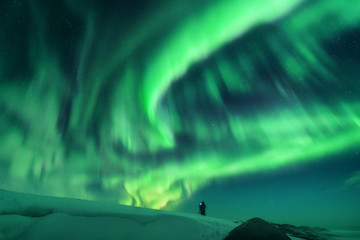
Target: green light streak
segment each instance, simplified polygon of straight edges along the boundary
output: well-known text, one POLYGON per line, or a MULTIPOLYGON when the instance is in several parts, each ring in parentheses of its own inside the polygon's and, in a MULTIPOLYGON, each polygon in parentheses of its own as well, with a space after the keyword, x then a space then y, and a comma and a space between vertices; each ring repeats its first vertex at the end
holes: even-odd
MULTIPOLYGON (((120 24, 123 17, 113 17, 120 22, 103 19, 105 14, 92 5, 84 6, 67 0, 62 15, 54 21, 51 17, 53 12, 39 3, 24 4, 25 11, 11 4, 8 12, 11 17, 25 16, 22 24, 29 24, 29 32, 19 36, 26 38, 26 47, 0 33, 0 47, 6 54, 10 48, 14 58, 0 59, 0 147, 0 187, 13 190, 89 199, 115 201, 124 204, 155 208, 169 208, 211 182, 244 175, 324 160, 327 156, 336 155, 360 147, 360 131, 359 72, 357 65, 332 55, 329 49, 330 40, 354 29, 360 23, 359 4, 342 0, 326 1, 275 0, 235 1, 228 0, 197 3, 178 1, 170 6, 152 6, 138 19, 139 25, 120 24), (60 44, 63 37, 69 45, 65 47, 60 44), (10 68, 17 65, 15 73, 10 68), (56 31, 66 32, 57 36, 56 31)), ((0 32, 15 31, 19 26, 1 16, 0 32)), ((353 176, 348 184, 358 184, 358 176, 353 176)))
POLYGON ((174 147, 173 140, 169 131, 163 127, 163 123, 156 120, 156 109, 159 101, 172 82, 176 80, 184 74, 191 65, 201 60, 220 47, 243 34, 253 27, 266 22, 271 22, 287 13, 298 4, 302 1, 298 0, 286 1, 267 1, 260 0, 251 2, 237 1, 221 1, 208 8, 204 11, 184 22, 174 33, 158 51, 154 57, 150 68, 146 70, 142 90, 144 105, 149 119, 151 123, 158 131, 162 140, 161 144, 165 147, 174 147))
MULTIPOLYGON (((255 138, 263 147, 259 150, 256 145, 247 147, 246 152, 238 156, 230 156, 222 155, 215 151, 201 153, 188 159, 180 167, 173 163, 167 164, 127 182, 126 187, 127 191, 136 201, 135 205, 156 208, 164 208, 169 201, 181 200, 180 196, 189 196, 196 190, 212 181, 234 176, 254 173, 260 171, 269 171, 295 164, 299 164, 309 162, 344 151, 344 150, 358 147, 360 143, 360 128, 353 117, 346 115, 340 106, 336 106, 337 112, 330 112, 320 106, 315 106, 319 111, 311 117, 303 111, 291 111, 284 109, 272 116, 258 116, 254 119, 234 121, 233 126, 234 135, 238 135, 240 131, 246 132, 239 141, 239 146, 245 145, 251 138, 255 138), (324 118, 332 120, 328 123, 324 118)), ((353 105, 352 113, 358 112, 360 108, 360 103, 353 105)))

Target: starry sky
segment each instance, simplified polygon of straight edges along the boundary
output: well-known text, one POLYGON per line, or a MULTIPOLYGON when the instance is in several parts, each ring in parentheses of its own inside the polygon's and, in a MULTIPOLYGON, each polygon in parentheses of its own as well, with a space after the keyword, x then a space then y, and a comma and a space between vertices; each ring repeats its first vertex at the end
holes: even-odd
POLYGON ((360 78, 360 1, 342 0, 221 0, 168 0, 69 0, 49 1, 1 0, 0 5, 0 188, 23 192, 111 202, 142 207, 197 213, 199 201, 206 201, 208 215, 243 220, 257 216, 276 222, 333 227, 360 227, 360 78))

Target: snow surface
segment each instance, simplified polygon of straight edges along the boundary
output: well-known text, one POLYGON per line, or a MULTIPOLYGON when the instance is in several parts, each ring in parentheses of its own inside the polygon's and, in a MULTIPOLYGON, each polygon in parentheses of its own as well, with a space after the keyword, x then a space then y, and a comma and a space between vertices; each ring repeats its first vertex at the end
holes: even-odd
MULTIPOLYGON (((0 189, 0 240, 79 240, 110 240, 115 239, 140 240, 163 240, 222 240, 233 229, 240 224, 227 220, 193 214, 189 214, 147 209, 107 203, 61 198, 40 196, 6 191, 0 189)), ((309 234, 310 239, 345 240, 360 240, 360 231, 338 231, 333 233, 339 236, 312 238, 313 234, 309 234)), ((291 240, 300 240, 302 239, 290 236, 291 240)), ((296 229, 303 229, 298 227, 292 226, 296 229)))
POLYGON ((19 193, 9 192, 4 190, 0 190, 0 238, 5 240, 18 239, 24 240, 31 239, 71 240, 73 239, 100 240, 123 239, 150 239, 197 240, 201 239, 208 240, 218 240, 222 239, 234 228, 239 224, 226 220, 193 214, 185 214, 126 206, 113 204, 61 198, 39 196, 19 193))

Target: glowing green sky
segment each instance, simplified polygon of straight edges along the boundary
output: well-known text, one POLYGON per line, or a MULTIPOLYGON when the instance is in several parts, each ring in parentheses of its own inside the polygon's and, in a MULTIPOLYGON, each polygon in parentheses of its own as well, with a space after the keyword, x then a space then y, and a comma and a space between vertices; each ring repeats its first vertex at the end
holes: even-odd
MULTIPOLYGON (((330 1, 276 0, 172 1, 72 1, 6 1, 0 2, 0 46, 2 54, 0 61, 0 147, 0 187, 5 189, 95 200, 103 200, 144 207, 171 209, 200 191, 227 179, 255 175, 260 172, 271 172, 318 162, 327 162, 329 158, 356 151, 360 145, 360 89, 359 46, 360 2, 337 0, 330 1)), ((344 186, 357 187, 358 165, 342 180, 344 186)))

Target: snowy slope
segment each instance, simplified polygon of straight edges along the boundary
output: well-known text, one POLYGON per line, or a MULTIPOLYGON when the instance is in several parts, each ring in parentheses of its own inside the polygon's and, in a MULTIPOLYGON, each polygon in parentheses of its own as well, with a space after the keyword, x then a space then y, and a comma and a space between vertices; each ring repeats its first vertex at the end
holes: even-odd
MULTIPOLYGON (((71 199, 40 196, 0 190, 0 240, 83 240, 110 240, 114 239, 121 240, 153 240, 222 240, 232 230, 240 224, 231 221, 193 214, 188 214, 132 207, 122 205, 71 199)), ((275 224, 286 232, 292 240, 302 240, 288 233, 295 232, 304 238, 309 239, 344 240, 360 240, 360 232, 336 232, 318 231, 314 228, 275 224)))
POLYGON ((219 240, 225 237, 237 224, 226 220, 196 215, 176 213, 111 204, 78 200, 30 195, 28 194, 17 193, 0 190, 0 239, 19 239, 24 240, 31 239, 69 239, 105 240, 118 239, 166 239, 181 240, 185 239, 190 240, 194 239, 219 240))

